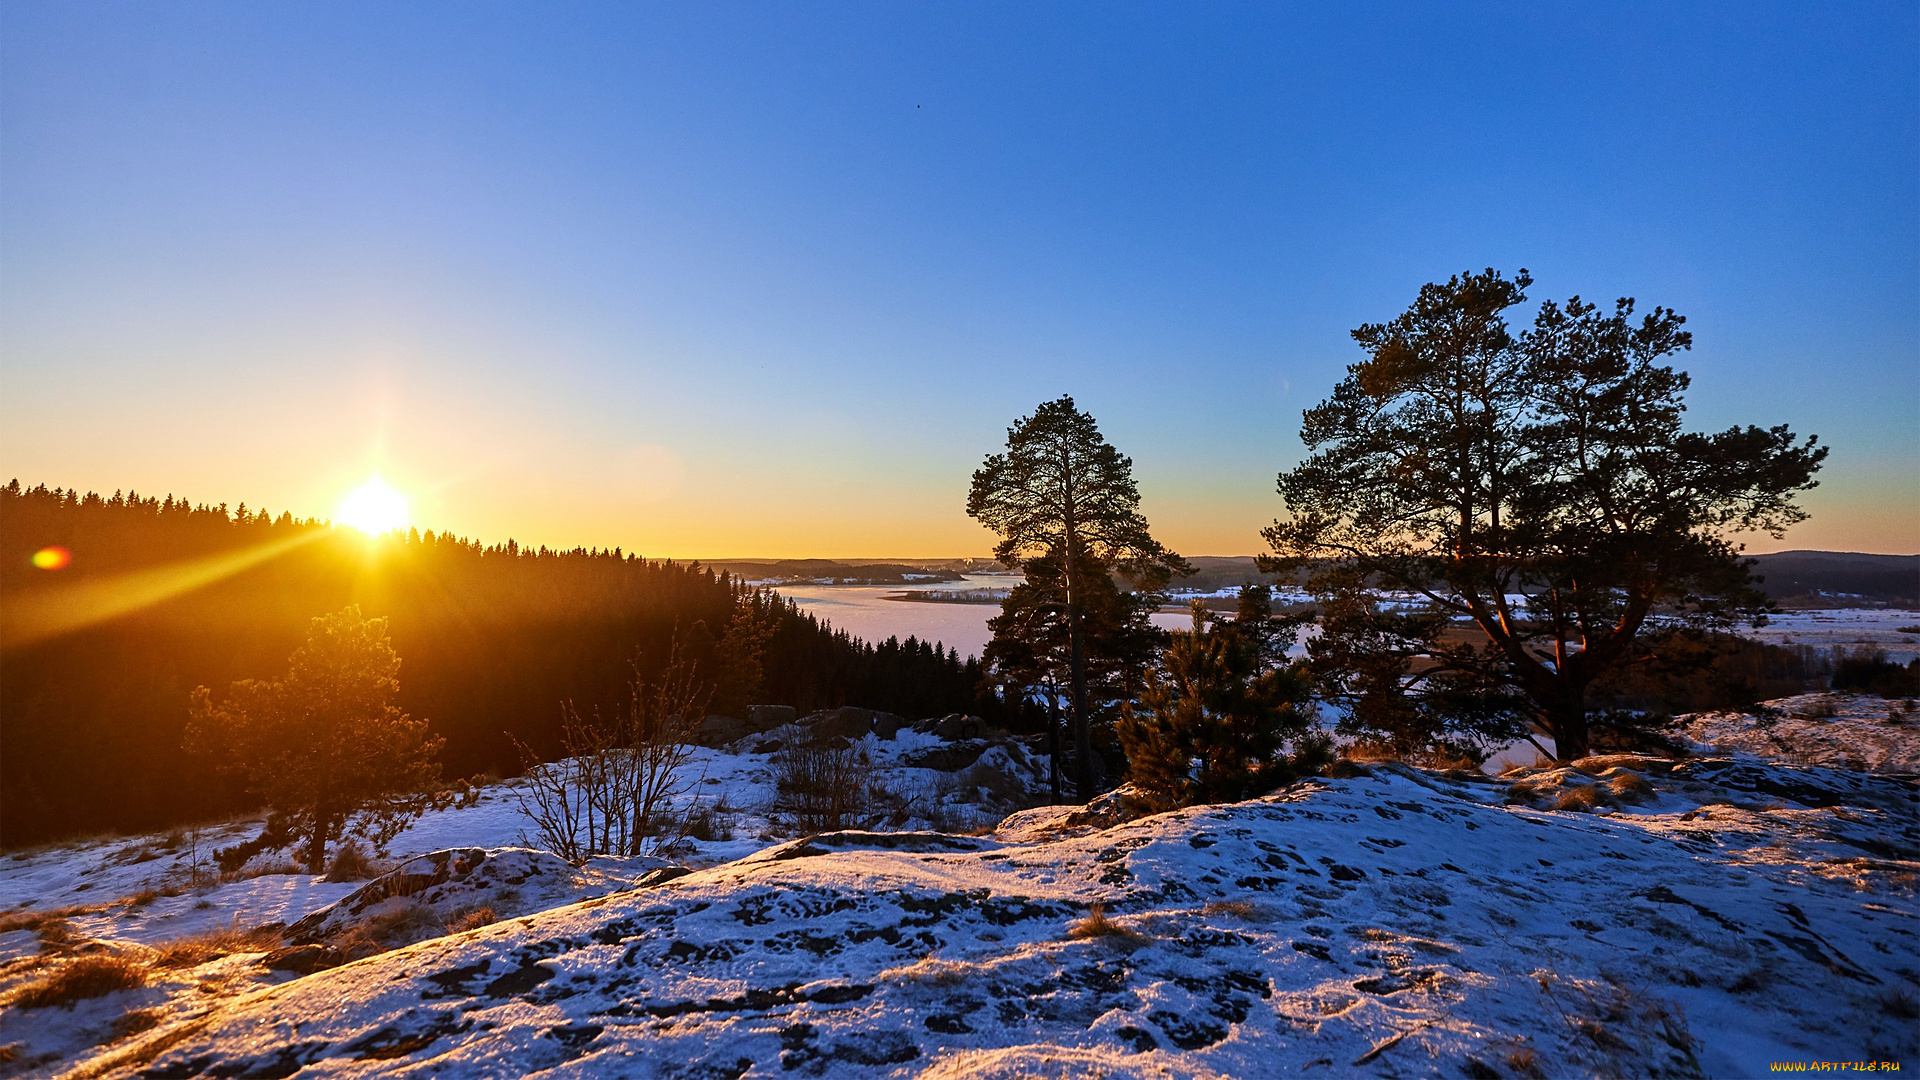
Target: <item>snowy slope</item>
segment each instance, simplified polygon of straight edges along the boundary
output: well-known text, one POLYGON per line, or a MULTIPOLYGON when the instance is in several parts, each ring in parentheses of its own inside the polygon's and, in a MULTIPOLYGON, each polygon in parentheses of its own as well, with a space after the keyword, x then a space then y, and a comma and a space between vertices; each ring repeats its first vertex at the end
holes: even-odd
POLYGON ((1030 814, 1004 838, 843 832, 799 840, 655 885, 429 941, 258 991, 105 1051, 82 1071, 157 1076, 381 1075, 776 1076, 1401 1076, 1763 1075, 1770 1060, 1915 1058, 1913 1023, 1900 1015, 1917 987, 1919 820, 1911 779, 1750 762, 1612 758, 1589 772, 1561 769, 1498 780, 1387 767, 1349 779, 1307 781, 1266 799, 1159 815, 1102 829, 1035 827, 1065 815, 1030 814), (1603 783, 1627 791, 1602 813, 1550 809, 1556 792, 1603 783), (1113 932, 1079 936, 1093 904, 1104 904, 1113 932))

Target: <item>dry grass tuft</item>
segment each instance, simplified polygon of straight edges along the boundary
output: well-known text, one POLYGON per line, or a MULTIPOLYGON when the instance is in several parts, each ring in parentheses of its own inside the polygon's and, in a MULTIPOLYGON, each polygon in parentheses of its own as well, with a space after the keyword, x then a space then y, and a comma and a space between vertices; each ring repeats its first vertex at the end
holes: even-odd
POLYGON ((1563 811, 1588 811, 1598 806, 1610 804, 1611 799, 1608 793, 1598 785, 1572 785, 1561 791, 1555 803, 1555 809, 1563 811))
POLYGON ((1088 916, 1069 927, 1068 937, 1076 939, 1113 938, 1116 943, 1137 944, 1145 941, 1145 936, 1135 930, 1125 927, 1107 916, 1102 901, 1090 904, 1088 916))
POLYGON ((1272 914, 1261 906, 1249 901, 1239 900, 1222 900, 1207 903, 1203 908, 1203 914, 1229 917, 1248 922, 1265 922, 1273 920, 1272 914))
POLYGON ((65 962, 41 978, 14 993, 7 1003, 16 1008, 33 1009, 59 1005, 69 1006, 80 1000, 98 997, 120 990, 147 986, 149 975, 146 965, 117 954, 92 954, 65 962))
POLYGON ((253 879, 264 876, 301 876, 307 873, 307 869, 289 858, 282 858, 222 874, 221 879, 224 884, 253 879))
POLYGON ((70 916, 89 913, 100 909, 75 906, 46 910, 23 909, 0 914, 0 933, 24 930, 38 933, 42 928, 51 923, 65 923, 70 916))
POLYGON ((1884 1014, 1896 1018, 1910 1020, 1920 1018, 1920 1003, 1916 1002, 1914 995, 1905 990, 1896 988, 1887 992, 1879 999, 1879 1010, 1884 1014))
POLYGON ((480 905, 453 914, 448 923, 449 932, 458 933, 483 927, 499 921, 495 911, 491 905, 480 905))
POLYGON ((1623 771, 1612 780, 1610 786, 1612 793, 1622 800, 1638 803, 1654 795, 1654 788, 1645 778, 1635 773, 1623 771))
POLYGON ((241 930, 237 924, 155 945, 155 966, 169 968, 192 968, 233 954, 271 951, 282 944, 279 932, 268 929, 241 930))
POLYGON ((325 881, 333 883, 340 883, 367 880, 380 875, 386 869, 357 841, 351 839, 339 844, 328 866, 325 881))
POLYGON ((1510 786, 1504 800, 1508 805, 1531 803, 1538 795, 1538 789, 1534 783, 1525 780, 1513 782, 1510 786))
POLYGON ((109 1025, 107 1042, 118 1042, 151 1029, 159 1025, 168 1014, 164 1008, 143 1008, 131 1010, 116 1019, 109 1025))
POLYGON ((1524 1047, 1511 1050, 1505 1054, 1505 1062, 1510 1070, 1518 1075, 1535 1080, 1544 1080, 1545 1074, 1539 1066, 1536 1051, 1524 1047))
POLYGON ((894 968, 880 973, 879 979, 935 986, 951 986, 966 981, 978 968, 975 964, 944 960, 930 954, 910 965, 894 968))

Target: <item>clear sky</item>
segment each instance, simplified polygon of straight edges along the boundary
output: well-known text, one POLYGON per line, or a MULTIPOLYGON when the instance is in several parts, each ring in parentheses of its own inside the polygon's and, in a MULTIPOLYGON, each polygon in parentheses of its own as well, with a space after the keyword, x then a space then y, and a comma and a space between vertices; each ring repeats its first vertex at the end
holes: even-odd
POLYGON ((1776 547, 1920 552, 1920 11, 1911 2, 1802 5, 883 3, 10 3, 0 18, 0 475, 106 491, 126 487, 328 517, 346 490, 375 471, 412 497, 415 522, 488 540, 622 547, 655 556, 945 556, 985 553, 991 538, 962 511, 969 474, 1036 403, 1070 392, 1133 461, 1155 532, 1183 554, 1251 554, 1278 507, 1273 475, 1299 457, 1298 422, 1358 356, 1348 330, 1398 313, 1423 283, 1471 268, 1531 269, 1537 297, 1633 295, 1690 317, 1693 424, 1787 423, 1834 446, 1808 522, 1776 547))

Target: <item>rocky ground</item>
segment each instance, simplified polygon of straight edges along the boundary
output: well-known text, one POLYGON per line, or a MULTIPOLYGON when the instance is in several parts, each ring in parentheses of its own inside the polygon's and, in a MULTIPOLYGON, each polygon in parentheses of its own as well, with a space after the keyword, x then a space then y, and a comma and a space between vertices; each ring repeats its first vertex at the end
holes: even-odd
MULTIPOLYGON (((294 874, 267 898, 267 876, 23 926, 70 897, 78 864, 107 864, 131 842, 15 857, 0 874, 9 913, 0 1033, 19 1072, 157 1076, 416 1075, 751 1076, 1759 1076, 1772 1061, 1913 1061, 1920 986, 1920 798, 1912 768, 1915 729, 1845 698, 1829 714, 1754 743, 1769 714, 1681 718, 1699 753, 1678 759, 1623 755, 1491 776, 1374 764, 1258 799, 1128 820, 1116 801, 1014 812, 983 836, 930 828, 921 820, 779 840, 771 791, 734 839, 698 843, 674 863, 607 859, 576 868, 543 853, 494 843, 504 792, 421 823, 413 839, 440 849, 371 882, 330 884, 294 874), (145 980, 64 1006, 23 1003, 19 995, 92 957, 123 960, 145 980), (1896 728, 1878 765, 1814 762, 1823 720, 1896 728), (229 918, 224 946, 186 954, 157 924, 200 903, 203 923, 229 918)), ((1011 743, 951 722, 942 734, 870 724, 838 735, 902 787, 921 752, 981 740, 980 754, 947 777, 1018 768, 1011 743)), ((769 732, 750 732, 701 761, 747 807, 769 732)), ((124 888, 165 857, 93 868, 97 890, 124 888)))

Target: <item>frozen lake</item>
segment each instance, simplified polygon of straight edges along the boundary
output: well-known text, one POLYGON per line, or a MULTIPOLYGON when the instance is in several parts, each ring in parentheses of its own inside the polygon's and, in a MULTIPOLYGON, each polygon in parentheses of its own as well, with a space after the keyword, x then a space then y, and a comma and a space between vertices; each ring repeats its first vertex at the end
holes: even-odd
MULTIPOLYGON (((902 639, 912 636, 958 650, 963 657, 980 655, 991 636, 986 622, 999 613, 999 603, 945 603, 887 600, 904 592, 983 590, 1004 591, 1019 583, 1019 577, 1004 575, 969 575, 959 582, 948 581, 904 586, 779 586, 776 591, 798 603, 804 610, 868 642, 877 643, 891 636, 902 639)), ((1186 628, 1191 620, 1185 613, 1158 613, 1153 616, 1155 624, 1168 629, 1186 628)))

